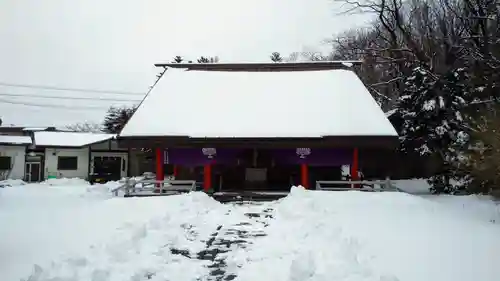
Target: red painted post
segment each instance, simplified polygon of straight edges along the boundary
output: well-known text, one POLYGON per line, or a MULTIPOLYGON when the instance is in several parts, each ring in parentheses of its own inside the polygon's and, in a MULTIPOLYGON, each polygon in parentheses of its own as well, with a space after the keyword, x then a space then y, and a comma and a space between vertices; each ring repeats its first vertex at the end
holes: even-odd
POLYGON ((307 164, 301 164, 301 184, 305 189, 309 188, 309 173, 307 164))
POLYGON ((211 189, 212 185, 211 170, 211 164, 205 164, 204 167, 204 191, 207 192, 211 189))
MULTIPOLYGON (((161 148, 156 148, 155 153, 156 151, 156 180, 161 181, 165 180, 164 179, 164 172, 163 168, 164 160, 164 156, 163 149, 161 148)), ((160 188, 160 184, 157 184, 156 187, 159 188, 160 188)))
MULTIPOLYGON (((354 148, 353 151, 353 156, 351 168, 351 179, 352 181, 356 181, 359 180, 358 172, 359 168, 359 161, 358 148, 354 148)), ((359 187, 359 184, 354 184, 353 187, 359 187)))

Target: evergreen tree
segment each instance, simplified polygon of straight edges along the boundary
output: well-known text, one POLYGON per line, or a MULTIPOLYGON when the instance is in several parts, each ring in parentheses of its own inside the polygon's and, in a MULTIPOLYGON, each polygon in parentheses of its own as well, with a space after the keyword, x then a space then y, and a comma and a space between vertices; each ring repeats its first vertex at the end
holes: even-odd
POLYGON ((279 52, 273 52, 270 57, 273 62, 282 62, 283 60, 283 59, 280 54, 279 52))
POLYGON ((474 125, 474 130, 472 133, 472 138, 471 147, 468 152, 469 168, 471 176, 471 181, 467 188, 470 193, 480 193, 487 194, 495 190, 492 195, 500 196, 500 173, 497 171, 500 171, 500 129, 500 108, 499 104, 494 104, 487 107, 481 107, 482 116, 481 120, 477 120, 474 125))
POLYGON ((105 118, 103 122, 103 131, 107 133, 117 134, 121 131, 132 115, 135 111, 137 107, 110 107, 107 112, 105 118))
POLYGON ((216 57, 206 57, 202 56, 196 61, 199 63, 216 63, 220 60, 219 59, 216 55, 216 57))
POLYGON ((210 63, 210 60, 206 57, 202 56, 196 61, 199 63, 210 63))
POLYGON ((181 63, 185 60, 181 57, 183 56, 175 56, 173 60, 173 63, 181 63))
POLYGON ((472 99, 472 95, 469 90, 467 72, 463 69, 456 69, 447 73, 441 77, 436 76, 424 67, 417 67, 405 81, 405 88, 398 104, 398 110, 403 122, 401 137, 402 151, 417 151, 424 155, 433 155, 438 157, 442 160, 443 166, 440 172, 429 180, 434 192, 438 193, 445 192, 452 192, 456 189, 451 183, 452 179, 459 180, 462 176, 457 172, 463 163, 462 153, 468 146, 469 139, 468 120, 463 116, 464 108, 472 99))

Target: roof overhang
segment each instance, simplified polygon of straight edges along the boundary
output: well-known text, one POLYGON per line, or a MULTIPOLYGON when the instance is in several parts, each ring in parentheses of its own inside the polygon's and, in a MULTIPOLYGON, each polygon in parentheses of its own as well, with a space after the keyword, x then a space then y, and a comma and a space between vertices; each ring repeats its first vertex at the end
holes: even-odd
POLYGON ((321 70, 344 69, 348 69, 354 65, 359 65, 363 62, 358 60, 354 61, 325 61, 303 62, 287 62, 265 63, 159 63, 154 65, 157 67, 186 69, 192 71, 229 71, 236 72, 240 71, 249 72, 261 72, 292 71, 312 71, 321 70))
POLYGON ((14 143, 0 142, 0 146, 20 146, 25 147, 30 145, 31 144, 21 143, 14 143))
POLYGON ((296 148, 300 147, 319 148, 388 148, 390 149, 397 148, 399 144, 399 140, 397 136, 332 136, 304 138, 283 138, 279 137, 273 138, 193 138, 186 136, 152 136, 148 137, 117 137, 119 147, 126 148, 149 148, 196 147, 222 147, 241 148, 246 147, 275 149, 278 148, 296 148))

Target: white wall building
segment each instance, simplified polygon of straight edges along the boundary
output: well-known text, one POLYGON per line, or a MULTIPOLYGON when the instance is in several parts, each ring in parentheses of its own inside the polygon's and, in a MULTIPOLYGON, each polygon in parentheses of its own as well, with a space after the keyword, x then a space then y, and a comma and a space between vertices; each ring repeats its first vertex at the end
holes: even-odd
POLYGON ((75 148, 60 148, 52 147, 50 148, 45 148, 44 175, 44 179, 53 178, 79 178, 86 179, 89 174, 89 147, 75 148))
POLYGON ((115 167, 114 172, 120 174, 119 177, 126 177, 128 173, 128 150, 119 150, 114 139, 115 135, 111 134, 103 134, 72 132, 57 132, 42 131, 34 133, 35 150, 44 155, 42 179, 57 178, 76 178, 89 179, 89 175, 95 172, 105 162, 108 166, 112 161, 115 167))
POLYGON ((9 179, 24 179, 25 173, 25 164, 26 150, 29 145, 33 142, 29 136, 20 136, 0 135, 0 180, 9 179))
POLYGON ((112 174, 114 179, 129 176, 129 149, 119 149, 113 134, 103 134, 61 131, 37 129, 28 129, 21 127, 3 127, 0 131, 0 180, 7 179, 20 179, 30 182, 36 182, 51 178, 80 178, 88 180, 93 173, 112 174))

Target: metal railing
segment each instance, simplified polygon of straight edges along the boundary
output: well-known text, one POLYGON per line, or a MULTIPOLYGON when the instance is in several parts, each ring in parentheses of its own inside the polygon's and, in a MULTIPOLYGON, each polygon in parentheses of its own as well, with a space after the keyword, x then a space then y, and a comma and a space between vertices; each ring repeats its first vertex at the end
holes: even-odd
POLYGON ((120 190, 124 191, 125 196, 138 195, 170 195, 189 192, 196 190, 196 182, 192 180, 169 180, 171 179, 164 180, 144 179, 142 180, 126 179, 124 184, 112 190, 112 193, 117 197, 120 190))
POLYGON ((366 180, 354 181, 350 180, 338 181, 316 181, 316 190, 331 191, 345 191, 349 190, 366 191, 376 192, 393 191, 400 191, 396 186, 392 185, 390 179, 384 180, 366 180))

